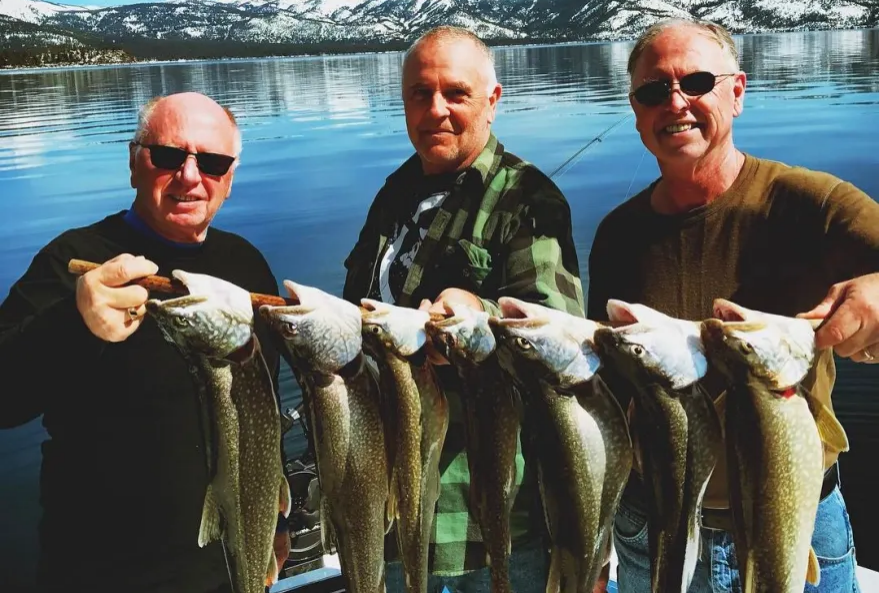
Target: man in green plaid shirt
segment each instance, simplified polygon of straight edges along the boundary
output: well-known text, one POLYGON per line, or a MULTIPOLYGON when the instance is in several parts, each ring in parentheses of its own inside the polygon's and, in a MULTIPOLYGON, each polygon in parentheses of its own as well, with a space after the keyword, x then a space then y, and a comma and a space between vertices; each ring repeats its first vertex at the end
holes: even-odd
MULTIPOLYGON (((506 295, 584 316, 584 302, 568 204, 557 186, 534 166, 505 151, 490 129, 501 93, 490 50, 468 30, 443 26, 425 34, 409 49, 404 60, 402 88, 407 129, 416 153, 391 175, 374 200, 358 240, 345 263, 347 270, 344 298, 358 304, 363 296, 402 306, 444 311, 443 303, 458 302, 499 315, 497 299, 506 295)), ((477 523, 468 508, 469 477, 457 374, 435 354, 431 355, 450 405, 450 422, 440 462, 441 486, 429 556, 430 591, 489 591, 486 555, 477 523)), ((512 546, 511 581, 516 593, 546 590, 545 525, 532 464, 526 466, 520 441, 516 475, 521 484, 511 515, 512 546)), ((388 565, 388 592, 404 590, 399 562, 388 565)))

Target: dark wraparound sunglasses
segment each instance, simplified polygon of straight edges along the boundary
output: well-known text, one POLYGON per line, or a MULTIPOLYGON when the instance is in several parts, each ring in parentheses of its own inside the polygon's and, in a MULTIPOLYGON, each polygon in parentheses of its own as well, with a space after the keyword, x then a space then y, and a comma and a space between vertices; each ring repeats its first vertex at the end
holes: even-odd
POLYGON ((193 155, 196 159, 198 169, 203 173, 214 176, 221 176, 226 174, 237 157, 214 153, 192 153, 176 147, 148 144, 142 144, 135 141, 131 144, 149 149, 151 163, 155 167, 167 170, 178 170, 184 163, 189 155, 193 155))
MULTIPOLYGON (((716 85, 721 79, 736 75, 732 73, 716 75, 710 72, 700 71, 685 75, 677 83, 681 91, 689 96, 695 97, 703 95, 713 90, 716 85)), ((656 80, 644 84, 629 94, 641 104, 650 107, 655 107, 665 102, 671 95, 673 88, 673 82, 669 80, 656 80)))

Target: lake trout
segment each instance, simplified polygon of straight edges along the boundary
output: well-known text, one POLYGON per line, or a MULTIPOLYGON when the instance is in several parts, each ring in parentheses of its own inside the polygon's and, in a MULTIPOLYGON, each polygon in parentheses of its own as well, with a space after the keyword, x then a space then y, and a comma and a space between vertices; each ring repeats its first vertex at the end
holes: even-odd
POLYGON ((490 326, 488 313, 460 305, 450 305, 451 315, 442 320, 430 321, 424 326, 434 346, 456 369, 461 380, 468 462, 470 475, 470 505, 483 537, 494 593, 510 593, 509 562, 511 545, 510 514, 517 491, 515 462, 520 431, 520 410, 518 394, 499 366, 495 350, 496 342, 490 326))
POLYGON ((603 567, 609 560, 613 519, 631 468, 632 451, 625 414, 614 396, 596 373, 601 361, 592 349, 591 338, 599 324, 566 313, 503 296, 499 301, 503 317, 489 319, 498 341, 498 357, 502 366, 522 388, 522 396, 538 467, 538 481, 551 543, 551 558, 546 592, 591 593, 603 567))
POLYGON ((730 386, 718 403, 725 411, 725 429, 729 470, 730 501, 737 558, 745 593, 802 593, 806 581, 816 585, 820 582, 820 570, 811 543, 824 474, 824 448, 837 452, 848 450, 848 441, 843 429, 830 410, 799 385, 812 366, 815 356, 814 331, 809 321, 750 310, 723 299, 714 302, 714 319, 702 321, 702 336, 709 362, 729 379, 730 386))
POLYGON ((449 412, 447 400, 440 388, 432 365, 427 358, 424 348, 427 339, 424 327, 430 317, 427 312, 388 304, 368 299, 362 299, 363 334, 379 357, 382 370, 392 381, 396 400, 396 452, 392 479, 396 512, 396 532, 407 592, 423 593, 427 590, 429 546, 440 485, 439 461, 448 426, 449 412))
POLYGON ((697 322, 675 319, 648 307, 610 299, 606 305, 611 322, 630 324, 614 328, 603 328, 595 331, 595 343, 602 361, 630 384, 635 407, 632 423, 632 431, 642 469, 642 476, 647 492, 648 538, 651 562, 651 588, 654 593, 686 593, 692 581, 700 552, 701 509, 705 491, 722 449, 722 432, 713 401, 697 382, 706 375, 708 366, 700 340, 701 325, 697 322))
POLYGON ((321 524, 325 550, 337 549, 347 590, 353 593, 385 593, 384 537, 389 527, 389 476, 390 468, 382 409, 377 380, 362 351, 360 311, 355 305, 315 288, 294 283, 288 280, 283 283, 291 296, 298 304, 287 306, 261 306, 260 311, 272 329, 281 336, 303 382, 305 403, 314 437, 317 470, 321 493, 321 524))
POLYGON ((200 528, 197 539, 201 547, 222 537, 227 555, 232 585, 236 593, 254 591, 249 578, 244 527, 247 520, 242 504, 239 474, 240 460, 239 414, 232 395, 233 386, 232 363, 226 358, 251 343, 253 314, 249 293, 223 280, 209 276, 174 270, 171 275, 187 287, 190 295, 164 300, 151 299, 146 302, 146 311, 153 316, 166 339, 177 347, 188 361, 200 393, 210 481, 207 487, 200 528))

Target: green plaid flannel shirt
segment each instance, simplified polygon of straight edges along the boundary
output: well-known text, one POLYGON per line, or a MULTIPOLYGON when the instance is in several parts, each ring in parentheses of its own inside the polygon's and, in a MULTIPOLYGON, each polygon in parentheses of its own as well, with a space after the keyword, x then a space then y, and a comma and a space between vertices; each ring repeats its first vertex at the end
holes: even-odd
MULTIPOLYGON (((459 287, 479 295, 487 312, 498 314, 497 298, 510 296, 584 316, 584 301, 568 203, 553 182, 535 167, 507 152, 492 134, 485 148, 470 167, 461 172, 433 220, 409 270, 397 305, 415 307, 425 298, 432 300, 446 287, 459 287)), ((480 531, 469 509, 469 471, 465 449, 465 437, 457 376, 449 366, 436 368, 450 405, 450 423, 440 462, 441 486, 429 559, 431 573, 450 577, 484 567, 486 556, 480 531)), ((378 263, 397 224, 408 215, 405 208, 424 173, 416 154, 391 175, 375 198, 357 242, 345 262, 347 273, 343 296, 354 304, 367 295, 377 280, 378 263)), ((536 484, 536 473, 523 455, 521 437, 517 462, 517 479, 521 485, 513 509, 511 525, 513 546, 540 535, 545 527, 536 484)))

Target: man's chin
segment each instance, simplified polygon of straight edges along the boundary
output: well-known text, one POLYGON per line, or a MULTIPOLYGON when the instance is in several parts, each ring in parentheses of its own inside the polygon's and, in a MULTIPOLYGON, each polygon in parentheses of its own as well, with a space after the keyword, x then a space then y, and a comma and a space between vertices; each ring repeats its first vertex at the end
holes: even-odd
POLYGON ((434 173, 441 172, 453 171, 457 168, 460 161, 457 150, 450 147, 440 146, 432 146, 419 152, 420 156, 426 171, 434 173))

